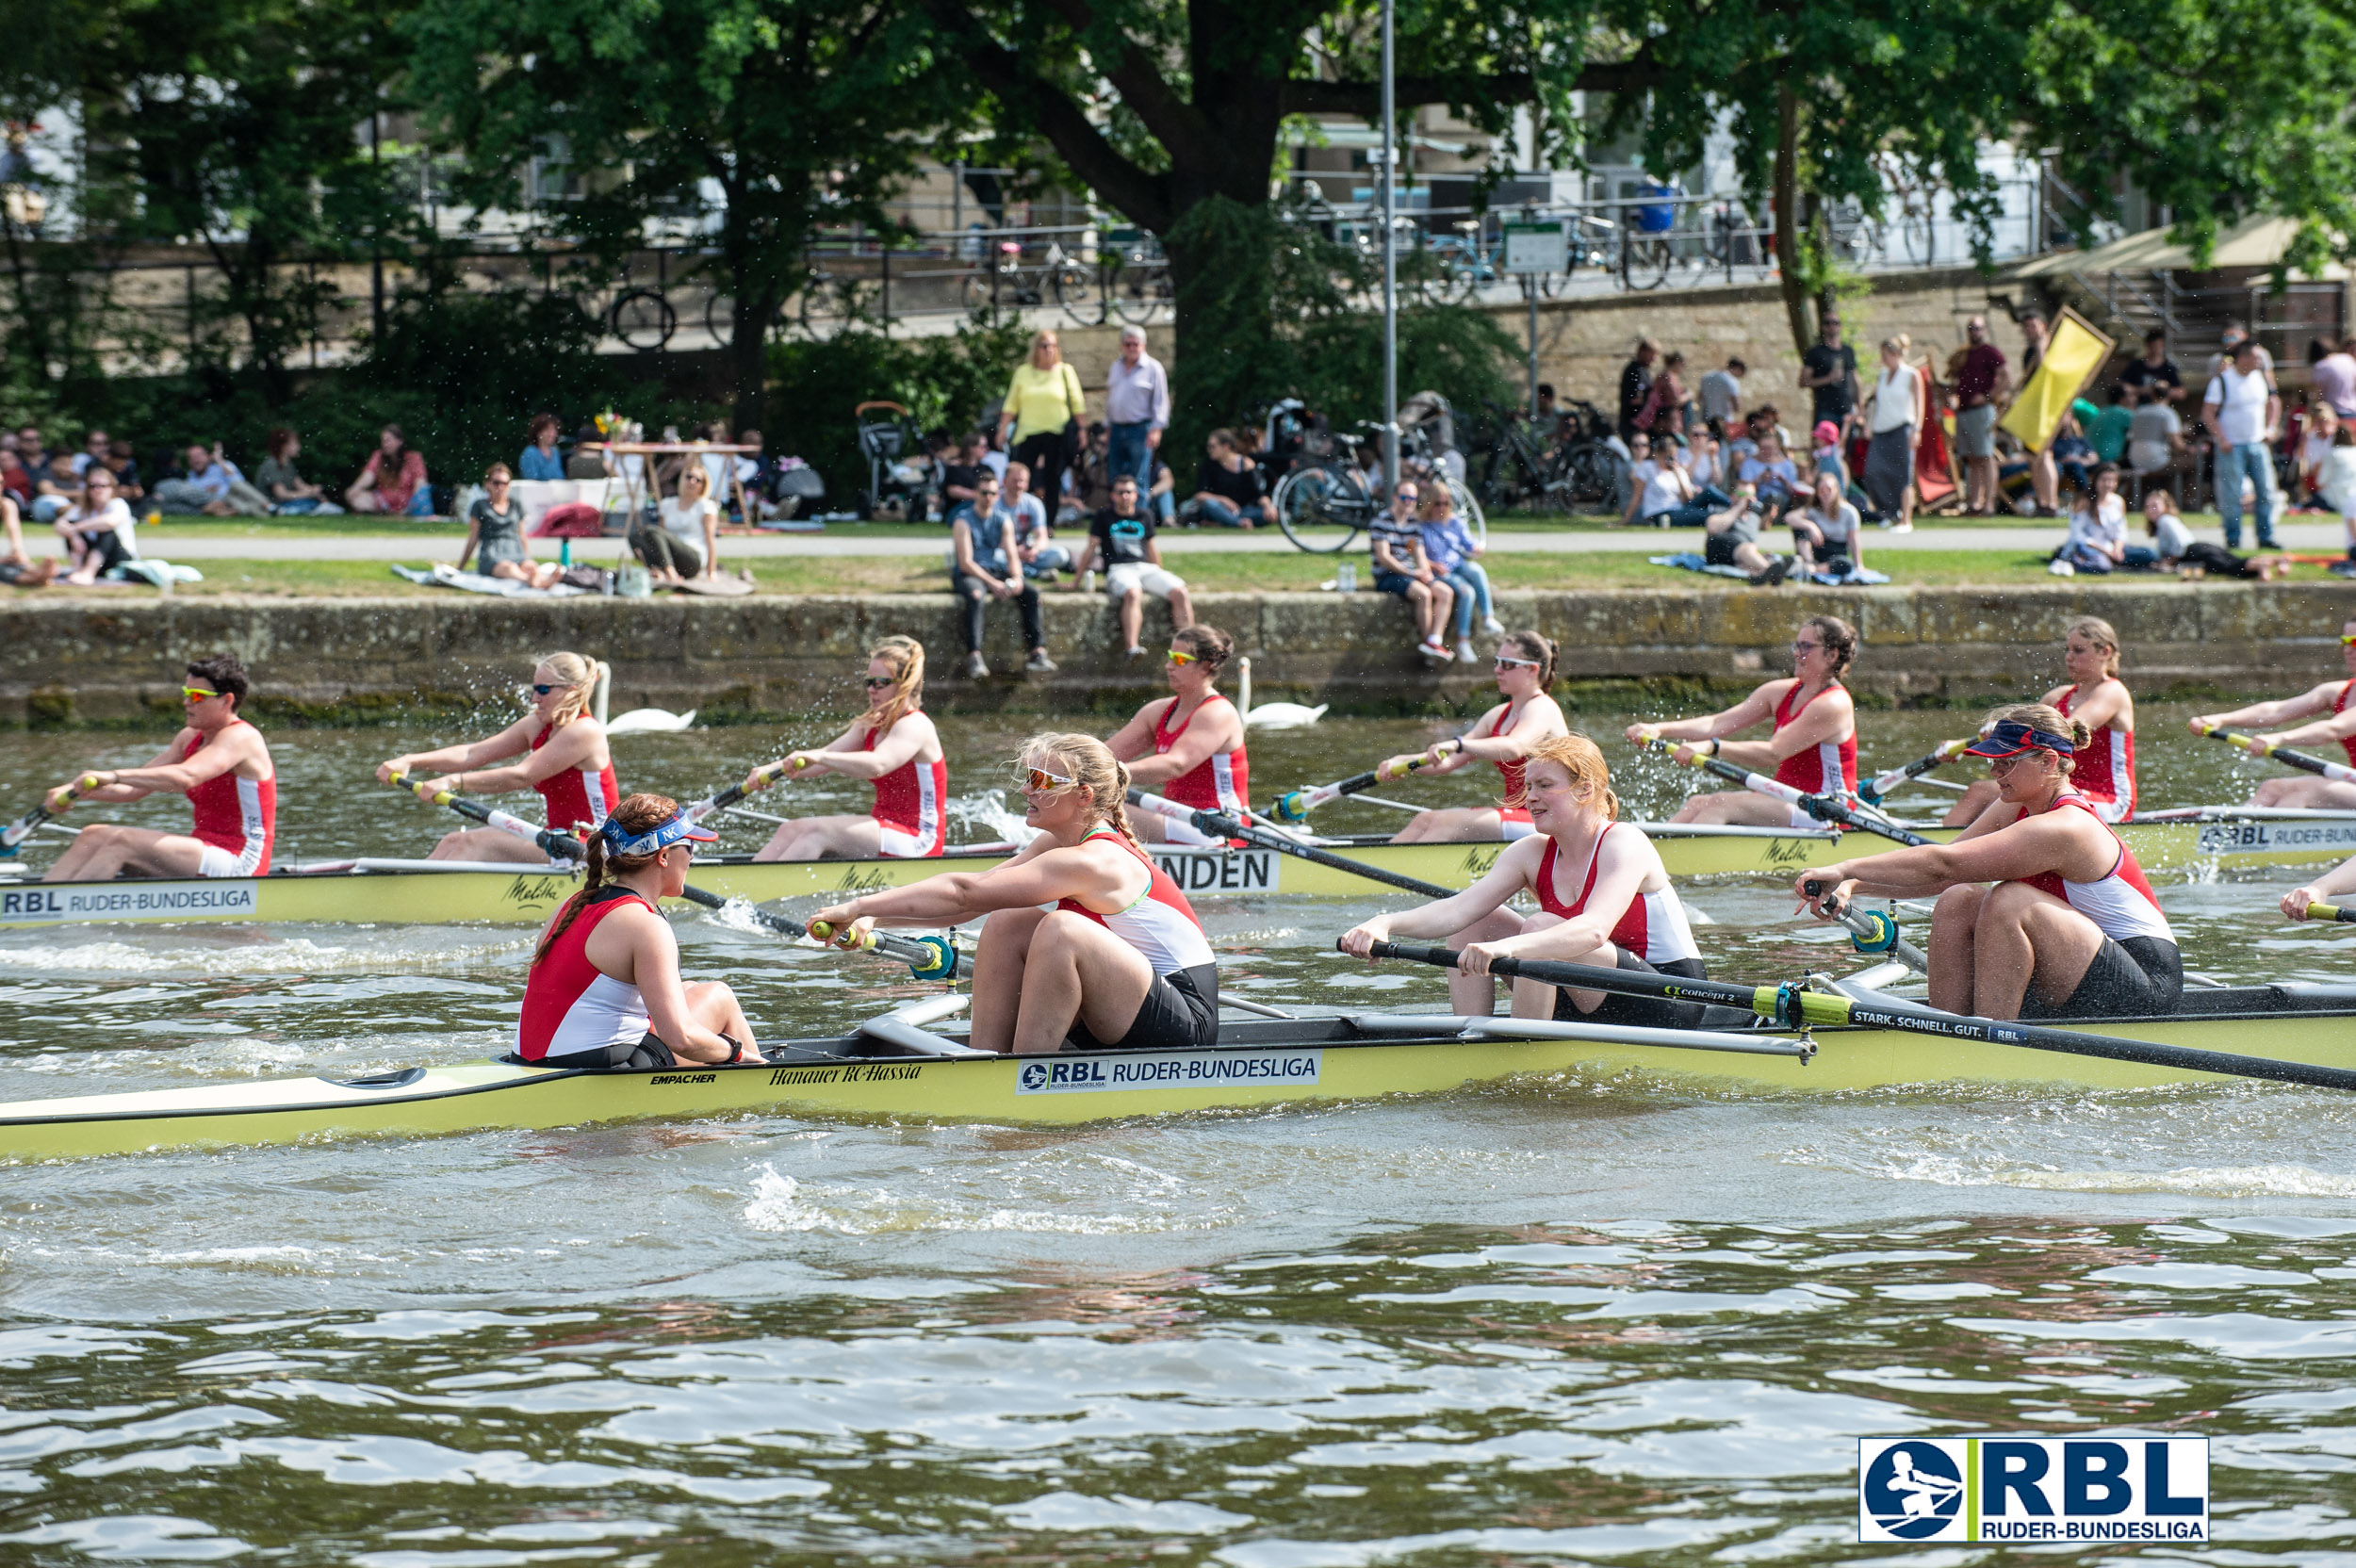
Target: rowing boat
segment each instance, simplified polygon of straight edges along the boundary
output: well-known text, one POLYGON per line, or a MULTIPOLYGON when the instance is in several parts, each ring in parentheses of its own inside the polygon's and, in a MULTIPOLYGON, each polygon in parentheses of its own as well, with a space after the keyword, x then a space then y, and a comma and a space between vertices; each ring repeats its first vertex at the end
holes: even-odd
MULTIPOLYGON (((539 923, 578 886, 573 873, 558 869, 384 859, 323 862, 255 878, 0 884, 0 926, 156 923, 539 923)), ((2146 870, 2319 863, 2356 855, 2356 813, 2239 808, 2207 808, 2152 813, 2123 825, 2122 834, 2146 870)), ((697 858, 696 883, 725 896, 760 903, 794 897, 847 895, 899 886, 946 872, 987 870, 1001 858, 988 852, 927 858, 755 862, 744 855, 697 858)), ((1788 874, 1834 862, 1847 853, 1842 837, 1827 830, 1644 823, 1672 876, 1788 874)), ((1264 849, 1153 845, 1155 859, 1189 895, 1368 896, 1374 887, 1349 873, 1264 849)), ((1461 889, 1489 871, 1504 846, 1499 842, 1393 844, 1383 838, 1318 838, 1313 841, 1378 869, 1461 889)), ((1952 836, 1944 829, 1923 828, 1934 840, 1952 836)))
MULTIPOLYGON (((1814 1094, 1923 1087, 2127 1090, 2247 1082, 2213 1074, 1886 1029, 1827 1028, 1808 1042, 1766 1030, 1664 1031, 1392 1014, 1224 1023, 1219 1047, 1190 1052, 1102 1051, 1021 1058, 961 1052, 955 1035, 930 1036, 947 1054, 931 1055, 883 1030, 772 1046, 767 1063, 648 1070, 566 1071, 489 1060, 343 1079, 312 1077, 0 1104, 0 1158, 19 1161, 220 1147, 262 1146, 352 1135, 418 1135, 767 1114, 1010 1124, 1063 1124, 1212 1110, 1444 1092, 1474 1085, 1565 1077, 1676 1093, 1814 1094), (1515 1037, 1533 1030, 1563 1037, 1515 1037)), ((2084 1027, 2201 1049, 2262 1049, 2269 1057, 2356 1069, 2356 986, 2278 985, 2192 992, 2176 1017, 2084 1021, 2084 1027)))

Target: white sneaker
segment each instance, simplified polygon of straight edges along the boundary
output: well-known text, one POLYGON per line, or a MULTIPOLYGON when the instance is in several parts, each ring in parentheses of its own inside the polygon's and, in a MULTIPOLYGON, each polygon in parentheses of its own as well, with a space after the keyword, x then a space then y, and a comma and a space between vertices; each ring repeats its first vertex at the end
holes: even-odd
POLYGON ((1455 656, 1457 662, 1470 664, 1478 662, 1478 657, 1469 637, 1459 641, 1455 656))
POLYGON ((1482 629, 1488 636, 1500 637, 1504 635, 1506 629, 1502 622, 1493 614, 1483 618, 1482 629))
POLYGON ((973 679, 983 679, 988 678, 990 673, 982 653, 975 651, 968 655, 965 671, 967 678, 973 679))
POLYGON ((2070 578, 2075 576, 2074 564, 2065 559, 2057 559, 2051 562, 2048 568, 2050 575, 2062 578, 2070 578))
POLYGON ((1914 530, 1914 524, 1909 521, 1901 521, 1889 526, 1889 531, 1894 533, 1911 533, 1914 530))

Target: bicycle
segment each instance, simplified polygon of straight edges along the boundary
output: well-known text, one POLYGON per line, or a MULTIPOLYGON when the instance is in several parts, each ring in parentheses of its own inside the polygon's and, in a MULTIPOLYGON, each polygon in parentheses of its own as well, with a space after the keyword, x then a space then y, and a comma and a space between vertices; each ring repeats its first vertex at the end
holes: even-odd
POLYGON ((656 351, 665 347, 678 329, 677 313, 661 290, 645 287, 624 289, 614 300, 607 314, 613 335, 638 351, 656 351))
POLYGON ((1486 439, 1477 450, 1484 458, 1478 493, 1484 502, 1515 510, 1572 510, 1568 482, 1559 470, 1554 454, 1541 449, 1517 416, 1491 400, 1485 404, 1492 424, 1486 439))
POLYGON ((1051 240, 1039 263, 1027 267, 1022 259, 1023 247, 1020 240, 1006 239, 996 242, 994 259, 963 275, 960 297, 967 311, 997 311, 1004 302, 1024 309, 1043 305, 1052 298, 1078 325, 1097 325, 1104 318, 1102 304, 1092 316, 1083 312, 1098 297, 1094 270, 1064 251, 1059 241, 1051 240))
POLYGON ((1172 307, 1175 294, 1169 265, 1157 243, 1132 236, 1116 240, 1119 246, 1105 265, 1102 291, 1107 309, 1126 323, 1141 325, 1172 307))
MULTIPOLYGON (((1327 456, 1305 456, 1279 482, 1273 496, 1279 526, 1299 549, 1312 553, 1338 553, 1350 547, 1361 532, 1367 531, 1383 504, 1355 465, 1352 453, 1358 445, 1379 446, 1384 426, 1372 421, 1360 424, 1358 440, 1327 456)), ((1421 429, 1400 431, 1400 473, 1432 483, 1444 470, 1421 429)), ((1486 547, 1485 513, 1477 497, 1451 474, 1445 478, 1456 508, 1477 544, 1486 547)))

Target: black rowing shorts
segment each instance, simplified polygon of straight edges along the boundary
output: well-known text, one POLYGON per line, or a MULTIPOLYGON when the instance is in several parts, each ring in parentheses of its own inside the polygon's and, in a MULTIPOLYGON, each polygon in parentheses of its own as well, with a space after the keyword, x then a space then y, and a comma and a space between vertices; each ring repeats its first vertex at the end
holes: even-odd
MULTIPOLYGON (((1677 1003, 1662 999, 1606 993, 1600 1004, 1591 1014, 1579 1011, 1569 990, 1558 988, 1553 1015, 1557 1021, 1624 1026, 1684 1029, 1699 1028, 1704 1009, 1703 1004, 1677 1003)), ((1707 979, 1706 967, 1699 958, 1674 960, 1659 967, 1622 950, 1616 966, 1622 971, 1695 980, 1707 979)))
POLYGON ((548 1057, 534 1065, 573 1070, 667 1070, 679 1066, 674 1052, 651 1030, 636 1044, 617 1043, 601 1049, 548 1057))
POLYGON ((2176 944, 2152 937, 2133 937, 2120 940, 2105 939, 2072 996, 2059 1006, 2048 1007, 2037 997, 2034 984, 2022 1002, 2021 1018, 2160 1016, 2177 1011, 2184 989, 2181 953, 2176 944))
POLYGON ((1156 976, 1126 1032, 1117 1041, 1100 1041, 1076 1018, 1066 1039, 1074 1049, 1183 1050, 1209 1048, 1218 1045, 1218 976, 1215 965, 1203 965, 1156 976))

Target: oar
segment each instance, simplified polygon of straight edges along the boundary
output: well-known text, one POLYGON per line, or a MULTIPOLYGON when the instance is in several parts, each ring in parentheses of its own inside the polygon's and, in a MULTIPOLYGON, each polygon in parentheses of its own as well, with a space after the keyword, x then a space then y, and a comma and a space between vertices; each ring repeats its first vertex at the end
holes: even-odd
MULTIPOLYGON (((1559 987, 1741 1008, 1786 1028, 1845 1025, 1885 1029, 2135 1063, 2175 1070, 2248 1077, 2356 1091, 2356 1070, 2192 1048, 1948 1013, 1912 1004, 1890 1007, 1842 995, 1806 990, 1794 983, 1758 987, 1661 976, 1554 961, 1500 957, 1490 960, 1491 973, 1559 987)), ((1369 956, 1455 968, 1460 954, 1441 947, 1375 942, 1369 956)))
MULTIPOLYGON (((746 905, 750 916, 764 927, 792 939, 807 938, 844 951, 870 951, 907 963, 917 979, 953 981, 957 972, 958 951, 949 939, 938 936, 910 937, 871 930, 852 947, 843 948, 833 940, 833 928, 825 923, 803 923, 746 905)), ((683 890, 683 897, 702 906, 717 910, 728 907, 731 901, 692 885, 683 890)))
MULTIPOLYGON (((685 813, 691 821, 700 823, 708 814, 736 807, 752 792, 747 787, 750 778, 728 787, 702 800, 685 807, 685 813)), ((781 759, 754 771, 752 777, 764 786, 787 772, 799 770, 788 768, 788 760, 781 759)))
MULTIPOLYGON (((1896 919, 1884 911, 1864 910, 1828 901, 1823 906, 1834 922, 1852 931, 1852 948, 1861 954, 1888 954, 1918 973, 1927 974, 1927 957, 1920 949, 1905 939, 1896 919)), ((1825 884, 1810 878, 1805 885, 1811 897, 1818 896, 1825 884)))
MULTIPOLYGON (((1270 807, 1270 814, 1281 823, 1294 824, 1305 821, 1311 811, 1336 799, 1358 793, 1381 782, 1376 771, 1367 771, 1326 784, 1303 790, 1294 790, 1276 796, 1270 807)), ((1407 763, 1408 772, 1424 766, 1424 759, 1418 755, 1407 763)))
POLYGON ((1867 804, 1877 806, 1896 790, 1938 767, 1958 759, 1971 743, 1968 738, 1946 741, 1926 755, 1902 767, 1886 771, 1874 776, 1857 792, 1867 804))
MULTIPOLYGON (((506 812, 446 790, 428 792, 424 786, 412 784, 405 776, 396 775, 390 782, 431 803, 440 805, 483 825, 528 838, 553 856, 584 859, 587 845, 572 836, 543 828, 506 812)), ((905 938, 872 934, 859 945, 908 962, 918 978, 953 978, 956 972, 956 949, 941 938, 905 938)), ((801 923, 748 906, 754 919, 767 927, 795 939, 812 934, 801 923)), ((728 906, 729 900, 691 885, 682 891, 687 900, 716 910, 728 906)))
POLYGON ((2356 906, 2341 906, 2319 903, 2311 903, 2307 908, 2307 919, 2314 922, 2330 922, 2356 923, 2356 906))
POLYGON ((1128 804, 1174 820, 1188 823, 1202 832, 1221 839, 1235 839, 1370 880, 1436 899, 1450 897, 1459 890, 1395 873, 1304 844, 1235 820, 1225 814, 1187 807, 1132 787, 1127 792, 1128 804))
MULTIPOLYGON (((24 841, 51 819, 54 814, 47 805, 48 796, 44 793, 41 804, 0 831, 0 858, 13 858, 19 854, 24 841)), ((86 774, 65 789, 65 802, 70 804, 100 785, 97 774, 86 774)))
POLYGON ((2255 741, 2269 760, 2335 781, 2356 783, 2356 768, 2285 747, 2246 733, 2213 727, 2202 729, 2204 735, 2226 742, 2245 750, 2255 741))
MULTIPOLYGON (((1850 830, 1874 834, 1911 847, 1930 844, 1933 841, 1858 812, 1829 794, 1806 792, 1774 778, 1740 768, 1718 758, 1698 755, 1687 765, 1707 771, 1757 793, 1796 806, 1810 816, 1850 830)), ((1656 749, 1670 755, 1677 743, 1648 734, 1638 743, 1641 749, 1656 749)))
POLYGON ((446 790, 430 790, 425 785, 413 783, 406 775, 396 773, 387 782, 427 803, 443 807, 485 825, 525 838, 554 858, 581 860, 586 858, 586 847, 579 838, 544 827, 493 807, 446 790))

